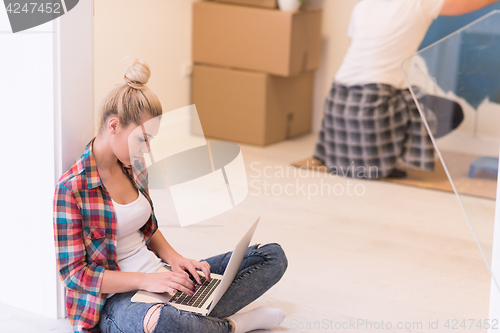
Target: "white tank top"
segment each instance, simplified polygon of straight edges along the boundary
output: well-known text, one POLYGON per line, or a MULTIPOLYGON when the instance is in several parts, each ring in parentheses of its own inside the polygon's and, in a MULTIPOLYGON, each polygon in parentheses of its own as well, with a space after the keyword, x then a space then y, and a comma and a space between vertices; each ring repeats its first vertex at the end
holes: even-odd
MULTIPOLYGON (((134 202, 125 205, 119 204, 112 200, 115 211, 117 223, 117 262, 121 271, 126 272, 131 272, 152 273, 157 272, 162 265, 161 259, 159 258, 151 251, 146 246, 143 233, 139 230, 148 220, 151 214, 151 207, 145 196, 140 191, 138 197, 134 202)), ((108 295, 110 298, 113 294, 108 295)))

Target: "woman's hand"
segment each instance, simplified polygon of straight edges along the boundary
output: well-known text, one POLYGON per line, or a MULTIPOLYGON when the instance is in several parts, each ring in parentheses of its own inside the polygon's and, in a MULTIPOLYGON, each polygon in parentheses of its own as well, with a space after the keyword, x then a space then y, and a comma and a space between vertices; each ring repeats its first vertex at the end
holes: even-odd
POLYGON ((185 273, 186 270, 190 272, 193 277, 194 277, 198 284, 202 283, 200 278, 196 270, 201 270, 204 274, 207 280, 210 280, 210 265, 205 261, 200 262, 193 259, 189 259, 185 258, 180 255, 170 259, 169 263, 171 267, 173 272, 185 273))
POLYGON ((188 274, 184 271, 180 272, 165 272, 153 273, 145 274, 142 284, 140 289, 150 292, 161 293, 167 292, 175 294, 178 291, 184 292, 190 295, 193 295, 195 290, 195 285, 190 279, 188 274))

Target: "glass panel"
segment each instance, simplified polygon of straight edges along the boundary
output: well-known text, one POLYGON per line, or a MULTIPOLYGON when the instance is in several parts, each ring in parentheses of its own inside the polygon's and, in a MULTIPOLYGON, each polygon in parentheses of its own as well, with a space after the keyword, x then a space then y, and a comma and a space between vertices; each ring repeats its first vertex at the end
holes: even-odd
POLYGON ((248 191, 246 172, 240 147, 234 143, 224 142, 206 142, 195 106, 192 105, 165 113, 161 116, 151 119, 133 130, 129 136, 129 151, 133 173, 140 186, 148 189, 155 205, 155 214, 158 218, 185 226, 200 222, 230 210, 246 198, 248 191))
MULTIPOLYGON (((492 248, 500 140, 500 11, 494 11, 451 35, 424 49, 403 63, 403 68, 411 91, 430 134, 440 160, 460 203, 485 261, 491 274, 492 248)), ((436 160, 436 167, 440 167, 440 163, 436 160)))

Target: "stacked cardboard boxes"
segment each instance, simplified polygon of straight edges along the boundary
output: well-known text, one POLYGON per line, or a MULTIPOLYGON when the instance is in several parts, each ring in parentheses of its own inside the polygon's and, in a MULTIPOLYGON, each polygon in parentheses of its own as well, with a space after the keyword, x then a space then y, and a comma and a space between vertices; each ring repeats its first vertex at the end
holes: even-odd
POLYGON ((193 9, 193 55, 192 102, 196 105, 205 136, 259 145, 265 145, 310 132, 311 127, 313 70, 319 67, 321 39, 321 11, 317 9, 306 9, 293 13, 270 9, 276 6, 276 0, 219 0, 196 2, 193 9), (253 4, 256 6, 241 6, 233 3, 246 4, 253 4))

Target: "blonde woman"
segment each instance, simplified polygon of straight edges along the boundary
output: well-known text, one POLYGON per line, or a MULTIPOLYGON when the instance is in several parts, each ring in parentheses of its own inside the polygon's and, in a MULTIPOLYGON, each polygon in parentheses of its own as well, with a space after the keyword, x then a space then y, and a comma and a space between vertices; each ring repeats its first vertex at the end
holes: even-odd
POLYGON ((156 135, 159 123, 152 119, 162 115, 162 107, 157 97, 146 85, 150 75, 149 66, 136 59, 125 72, 125 83, 116 86, 108 95, 102 105, 101 127, 98 134, 87 146, 84 153, 66 173, 62 175, 56 188, 54 202, 54 226, 57 261, 60 276, 66 288, 66 307, 74 332, 100 331, 104 333, 125 332, 245 332, 256 329, 266 329, 279 325, 285 314, 281 309, 263 307, 241 314, 234 314, 261 295, 280 280, 287 267, 287 259, 279 244, 256 245, 249 247, 235 280, 208 317, 179 310, 169 305, 131 302, 131 298, 138 289, 153 292, 184 292, 192 295, 201 280, 195 270, 200 270, 209 278, 211 273, 223 274, 230 256, 230 252, 201 261, 183 257, 172 248, 158 229, 147 186, 131 170, 131 159, 138 158, 148 151, 148 142, 156 135), (157 272, 164 262, 170 264, 172 272, 157 272), (193 283, 186 271, 193 275, 198 283, 193 283))

